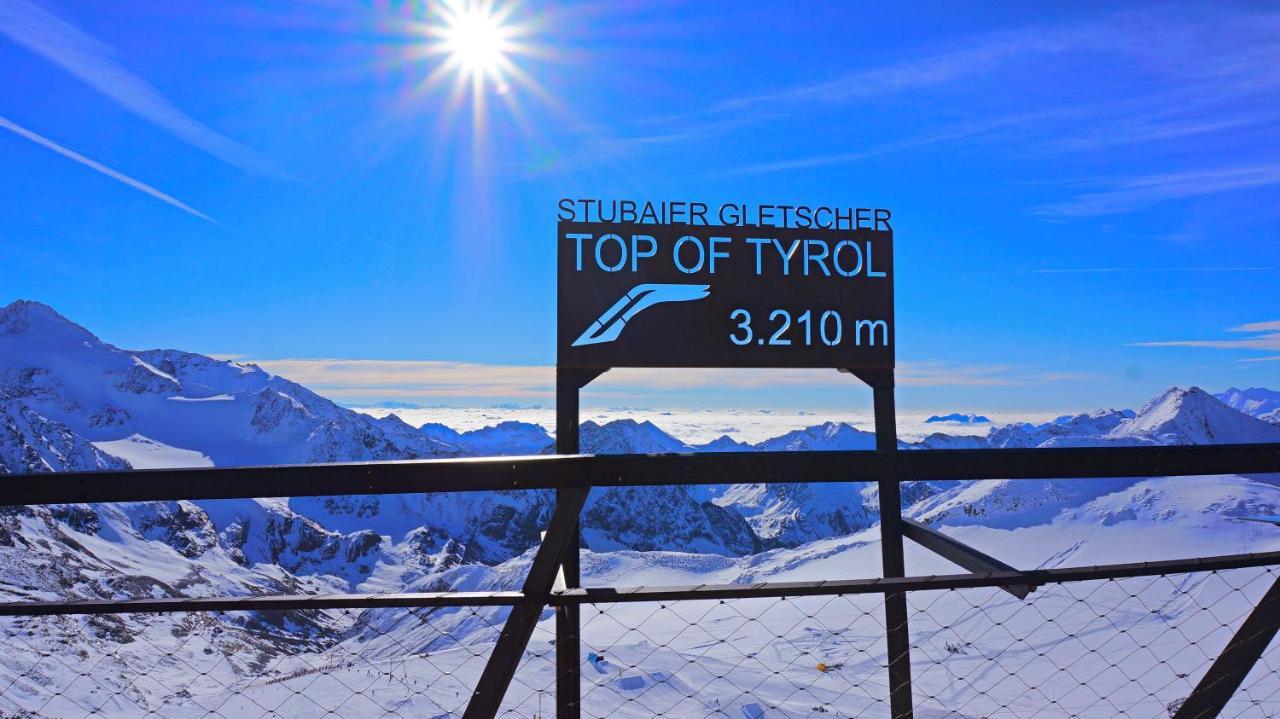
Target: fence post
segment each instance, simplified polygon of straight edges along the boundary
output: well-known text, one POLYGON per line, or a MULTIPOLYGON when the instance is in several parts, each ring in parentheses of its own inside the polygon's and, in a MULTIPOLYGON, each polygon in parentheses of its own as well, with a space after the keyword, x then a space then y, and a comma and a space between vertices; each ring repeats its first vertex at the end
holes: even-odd
MULTIPOLYGON (((883 474, 878 480, 880 512, 883 577, 905 577, 904 545, 902 524, 900 487, 894 468, 893 460, 897 451, 896 411, 894 393, 894 376, 892 370, 882 371, 850 370, 872 388, 876 438, 876 451, 885 458, 883 474)), ((886 639, 887 643, 891 717, 895 719, 912 719, 913 714, 908 617, 905 592, 885 594, 886 639)))
MULTIPOLYGON (((557 719, 579 719, 581 712, 580 668, 581 664, 580 608, 578 604, 566 603, 557 607, 555 617, 556 639, 556 695, 557 719)), ((580 390, 605 372, 606 368, 575 368, 556 366, 556 454, 578 454, 580 450, 580 390)), ((580 587, 580 526, 575 517, 570 543, 563 558, 563 575, 565 588, 572 589, 580 587)), ((571 490, 558 489, 557 494, 557 506, 561 503, 564 493, 571 490)))
MULTIPOLYGON (((580 607, 576 604, 562 604, 556 608, 555 622, 556 642, 556 719, 578 719, 580 715, 580 607)), ((556 453, 561 454, 577 454, 580 450, 579 423, 579 393, 581 386, 571 369, 556 367, 556 453)), ((575 520, 569 548, 564 557, 563 572, 565 588, 577 588, 580 584, 580 528, 575 520)), ((557 490, 557 505, 563 490, 557 490)))

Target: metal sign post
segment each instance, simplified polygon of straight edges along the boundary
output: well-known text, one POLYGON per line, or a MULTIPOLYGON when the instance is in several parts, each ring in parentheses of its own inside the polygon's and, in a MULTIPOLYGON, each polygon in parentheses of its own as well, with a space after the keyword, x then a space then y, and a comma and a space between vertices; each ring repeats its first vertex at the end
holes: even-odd
MULTIPOLYGON (((877 451, 892 458, 897 446, 894 386, 893 234, 887 210, 827 211, 833 222, 822 225, 822 211, 779 206, 759 216, 783 215, 779 226, 730 223, 715 225, 647 221, 640 211, 629 222, 585 221, 563 214, 575 201, 562 201, 557 240, 557 328, 556 451, 560 454, 579 454, 579 391, 607 370, 616 367, 681 368, 828 368, 852 372, 873 388, 877 451), (799 227, 785 220, 793 209, 797 223, 807 216, 810 224, 799 227)), ((492 717, 497 710, 514 660, 504 653, 523 653, 539 614, 530 608, 517 607, 510 615, 467 717, 492 717)), ((578 605, 566 602, 556 608, 557 718, 580 718, 580 618, 578 605)), ((559 562, 567 589, 580 587, 578 513, 585 502, 585 494, 559 489, 552 524, 534 562, 559 562)), ((892 708, 894 719, 910 719, 912 714, 909 646, 905 594, 885 595, 892 708)), ((879 478, 884 577, 904 576, 903 543, 899 486, 887 461, 888 472, 879 478)), ((528 594, 545 598, 547 576, 532 574, 528 594)), ((704 210, 685 213, 690 220, 706 215, 702 203, 674 203, 704 210)))
MULTIPOLYGON (((580 668, 581 664, 580 607, 575 604, 563 604, 556 608, 556 702, 558 718, 575 719, 580 716, 580 668)), ((580 453, 580 392, 590 382, 605 372, 606 368, 589 369, 556 367, 556 453, 572 455, 580 453)), ((570 534, 571 539, 563 557, 563 573, 565 588, 578 588, 580 584, 580 529, 576 517, 570 534)), ((564 496, 565 490, 557 490, 556 506, 572 500, 564 496)))
MULTIPOLYGON (((905 568, 900 486, 895 477, 892 460, 897 451, 897 443, 894 371, 849 371, 872 388, 876 443, 876 451, 886 457, 884 476, 877 480, 880 506, 882 559, 882 573, 885 578, 905 577, 905 568)), ((905 593, 886 593, 885 598, 886 633, 890 687, 890 706, 892 719, 911 719, 913 712, 911 688, 910 645, 906 597, 905 593)))

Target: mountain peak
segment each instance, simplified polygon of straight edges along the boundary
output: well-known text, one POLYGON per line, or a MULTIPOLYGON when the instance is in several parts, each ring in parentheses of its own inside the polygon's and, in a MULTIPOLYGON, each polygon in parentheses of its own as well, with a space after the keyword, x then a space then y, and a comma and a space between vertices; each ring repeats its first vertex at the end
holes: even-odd
POLYGON ((26 300, 17 300, 0 309, 0 336, 32 335, 44 339, 62 338, 81 341, 97 339, 91 332, 63 316, 51 307, 41 302, 26 300))
POLYGON ((781 436, 769 439, 756 445, 758 449, 766 451, 832 450, 851 450, 874 449, 875 443, 875 433, 862 431, 845 422, 828 421, 821 424, 790 432, 781 436))
POLYGON ((1136 416, 1120 424, 1110 434, 1115 437, 1137 437, 1165 444, 1196 444, 1280 441, 1280 430, 1274 426, 1239 411, 1198 387, 1176 387, 1171 387, 1143 406, 1136 416))

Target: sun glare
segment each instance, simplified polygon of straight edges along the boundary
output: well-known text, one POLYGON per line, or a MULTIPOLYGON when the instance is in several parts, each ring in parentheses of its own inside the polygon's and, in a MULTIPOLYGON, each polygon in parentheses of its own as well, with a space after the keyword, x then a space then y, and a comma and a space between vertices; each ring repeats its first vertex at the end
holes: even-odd
POLYGON ((456 64, 462 73, 472 76, 483 76, 500 83, 502 69, 509 61, 507 55, 511 48, 510 30, 502 25, 500 18, 489 8, 478 6, 463 6, 454 8, 452 13, 446 17, 441 38, 451 62, 456 64))
MULTIPOLYGON (((483 168, 491 138, 490 106, 495 103, 505 111, 506 126, 520 133, 537 134, 537 129, 523 107, 529 100, 560 112, 560 106, 533 74, 546 63, 563 61, 561 52, 547 43, 544 35, 551 17, 544 11, 532 12, 519 0, 424 0, 423 14, 394 27, 410 40, 400 58, 419 73, 412 81, 404 99, 435 115, 436 132, 440 138, 450 137, 456 120, 465 115, 473 134, 471 148, 477 168, 483 168), (442 94, 443 102, 434 101, 442 94)), ((455 143, 441 143, 437 146, 448 147, 455 143)))
POLYGON ((473 95, 490 89, 504 93, 510 77, 522 75, 512 59, 526 48, 521 42, 528 30, 513 21, 510 17, 514 4, 499 6, 490 0, 454 0, 437 4, 427 31, 430 38, 427 50, 430 55, 443 55, 444 61, 433 75, 452 75, 457 83, 470 85, 473 95))

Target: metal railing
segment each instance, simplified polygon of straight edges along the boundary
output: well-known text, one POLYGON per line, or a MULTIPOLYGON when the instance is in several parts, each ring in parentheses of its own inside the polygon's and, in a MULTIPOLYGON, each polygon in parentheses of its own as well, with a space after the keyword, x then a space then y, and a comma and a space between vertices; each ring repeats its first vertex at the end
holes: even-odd
POLYGON ((563 587, 556 578, 577 547, 577 520, 589 490, 596 487, 795 481, 819 482, 1078 478, 1280 473, 1280 445, 613 456, 564 456, 8 476, 0 485, 0 505, 18 505, 546 489, 557 489, 556 508, 520 591, 110 599, 2 603, 6 647, 27 647, 0 664, 0 715, 39 716, 317 715, 314 698, 285 706, 322 680, 349 703, 324 709, 337 716, 698 716, 912 716, 913 704, 923 716, 1219 716, 1243 687, 1254 716, 1276 716, 1280 679, 1271 675, 1267 649, 1280 623, 1280 552, 1032 571, 1013 570, 924 526, 892 521, 896 533, 882 538, 900 546, 904 536, 974 571, 956 575, 667 587, 563 587), (234 664, 218 642, 251 652, 256 638, 286 631, 278 613, 293 613, 367 632, 382 611, 448 638, 467 619, 469 641, 452 654, 429 641, 368 657, 344 647, 299 645, 296 653, 238 667, 240 680, 224 673, 234 664), (226 696, 191 686, 164 687, 153 670, 127 686, 94 687, 92 707, 71 700, 58 681, 95 682, 97 662, 124 662, 129 652, 113 648, 109 620, 124 615, 162 617, 146 655, 190 669, 183 674, 226 687, 226 696), (711 606, 690 627, 729 627, 728 637, 707 633, 706 640, 743 648, 753 641, 776 655, 766 663, 756 651, 740 651, 738 664, 697 664, 698 645, 675 637, 630 642, 625 635, 646 630, 623 607, 673 606, 711 606), (1190 662, 1154 653, 1142 664, 1157 686, 1123 674, 1124 656, 1080 639, 1086 636, 1153 652, 1137 640, 1169 644, 1178 637, 1201 658, 1190 662), (692 667, 682 675, 645 671, 644 651, 667 653, 670 665, 692 667), (1080 626, 1063 627, 1063 603, 1093 608, 1075 613, 1080 626), (74 649, 80 636, 96 638, 104 657, 74 649), (1231 603, 1198 591, 1213 576, 1231 603), (599 608, 634 619, 605 627, 599 608), (1108 686, 1118 681, 1144 687, 1126 694, 1108 686), (1011 613, 1020 628, 1014 637, 1000 612, 1011 613), (1184 627, 1173 621, 1185 616, 1211 616, 1184 627), (168 692, 190 705, 155 703, 168 692), (214 695, 226 700, 214 707, 192 699, 214 695), (900 614, 889 612, 892 597, 904 598, 900 614), (1175 631, 1139 621, 1148 615, 1175 631), (773 628, 762 618, 786 616, 773 628), (397 691, 377 690, 379 680, 397 691))

